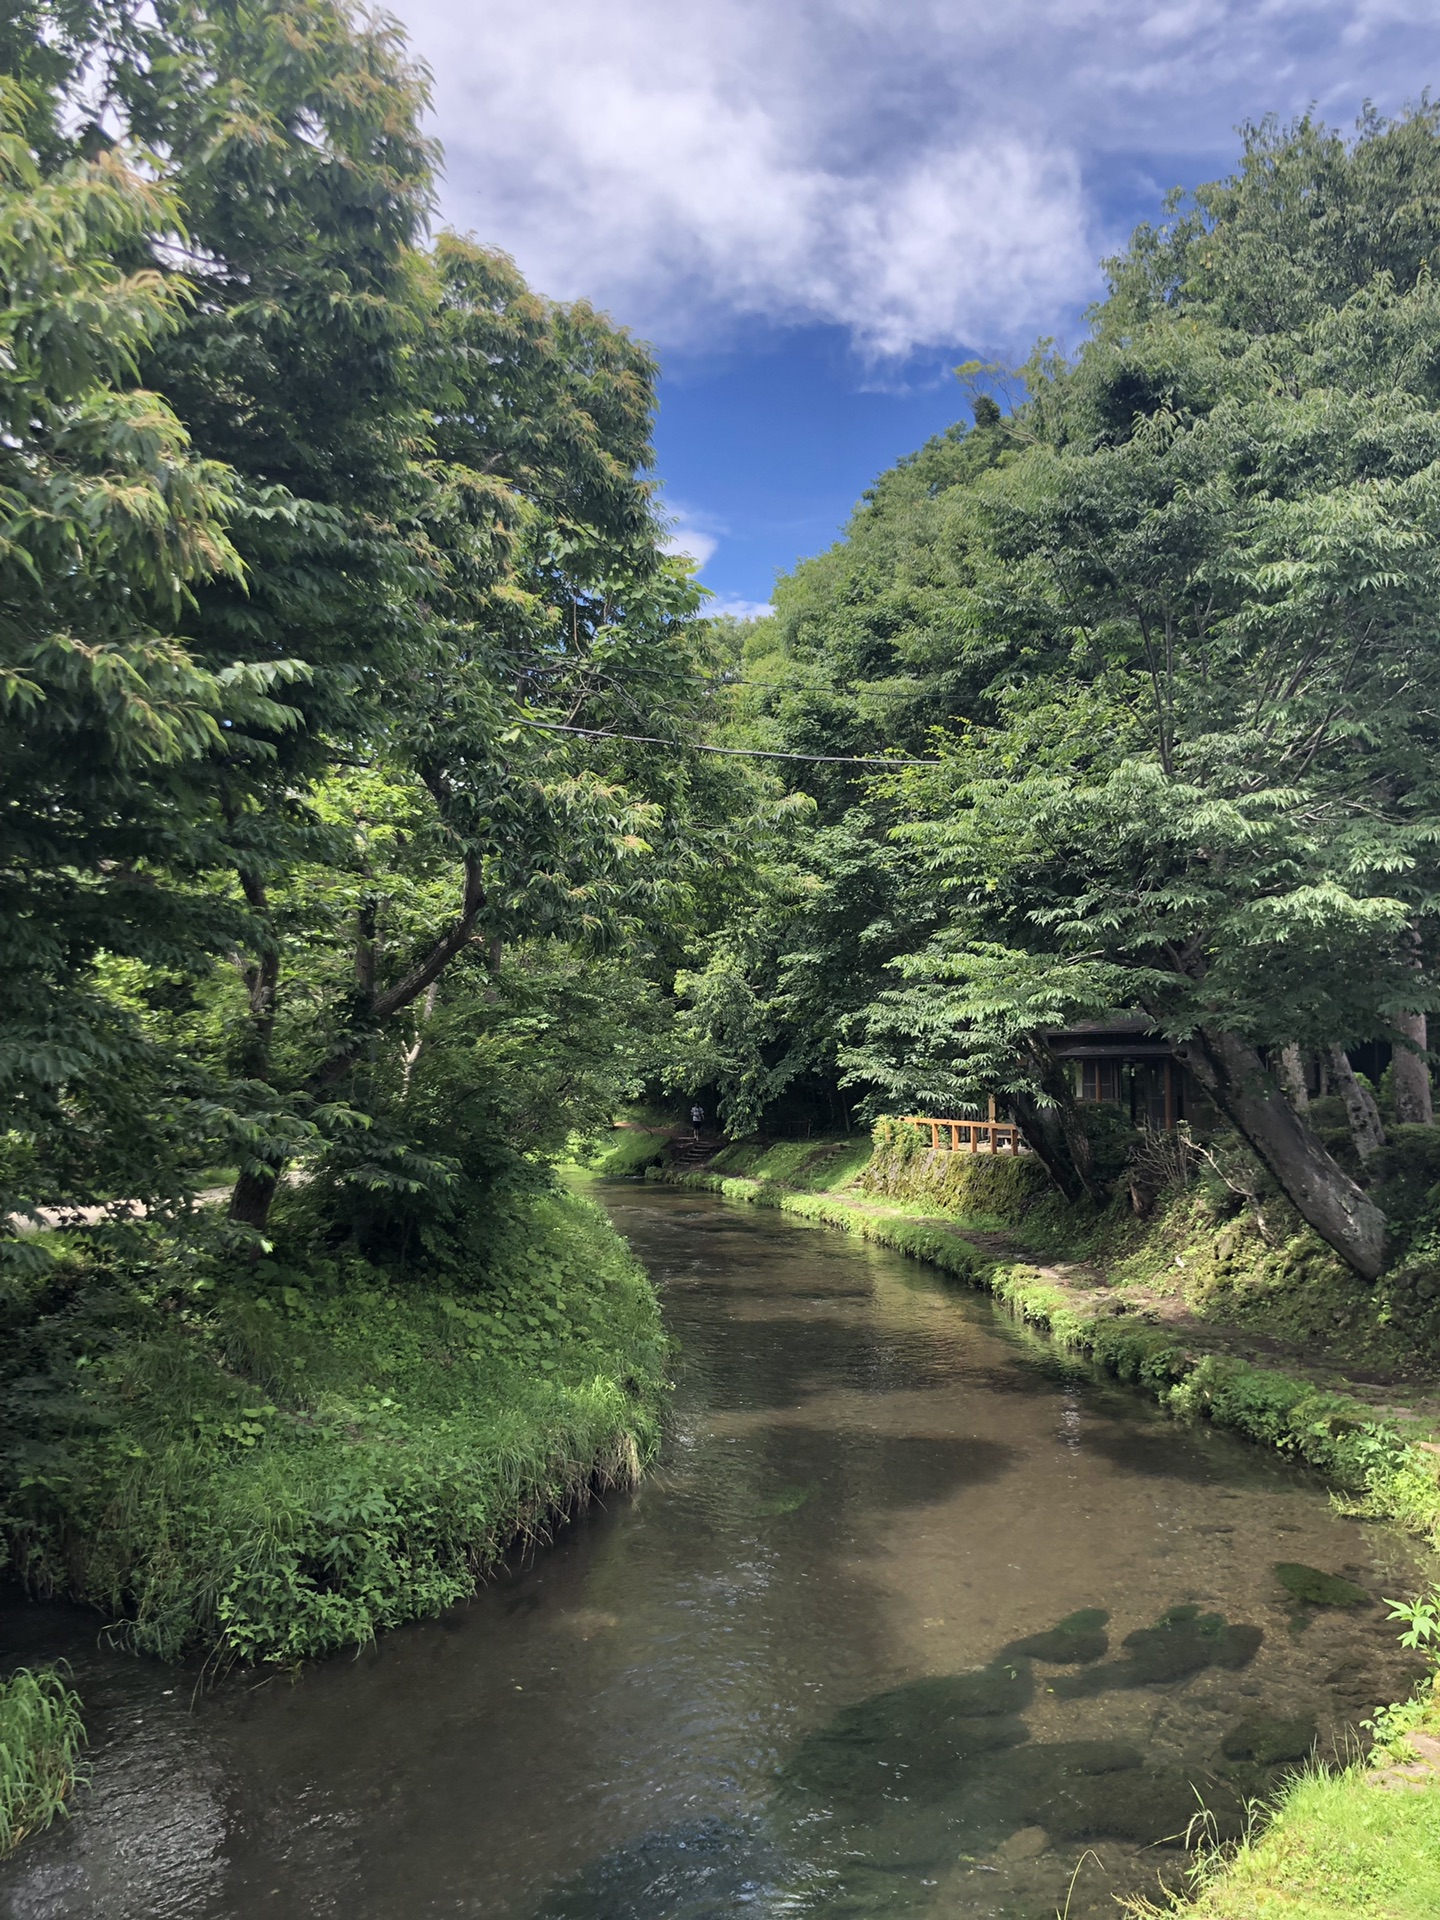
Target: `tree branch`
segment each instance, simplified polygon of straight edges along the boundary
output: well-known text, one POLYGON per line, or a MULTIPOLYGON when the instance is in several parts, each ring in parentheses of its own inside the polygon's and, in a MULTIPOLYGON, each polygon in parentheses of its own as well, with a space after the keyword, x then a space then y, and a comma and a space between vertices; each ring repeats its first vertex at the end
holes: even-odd
POLYGON ((377 1023, 387 1020, 422 994, 470 940, 479 914, 486 903, 480 863, 477 857, 467 854, 465 862, 465 890, 460 915, 423 960, 399 981, 374 998, 370 1011, 377 1023))

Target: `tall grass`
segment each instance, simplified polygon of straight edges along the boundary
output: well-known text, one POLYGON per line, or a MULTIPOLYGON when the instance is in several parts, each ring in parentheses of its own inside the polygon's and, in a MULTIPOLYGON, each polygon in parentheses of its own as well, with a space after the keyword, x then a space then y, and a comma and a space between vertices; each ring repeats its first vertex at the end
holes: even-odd
POLYGON ((29 1834, 42 1830, 64 1809, 65 1800, 81 1776, 80 1752, 86 1742, 79 1699, 54 1668, 37 1671, 21 1668, 0 1684, 0 1857, 10 1853, 29 1834))

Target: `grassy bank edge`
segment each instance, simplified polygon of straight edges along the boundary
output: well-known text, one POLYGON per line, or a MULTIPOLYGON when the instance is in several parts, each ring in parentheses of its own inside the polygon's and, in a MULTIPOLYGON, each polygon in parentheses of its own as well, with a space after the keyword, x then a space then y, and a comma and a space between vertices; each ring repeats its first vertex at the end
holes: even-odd
MULTIPOLYGON (((1419 1786, 1388 1787, 1379 1768, 1361 1761, 1337 1772, 1311 1766, 1293 1778, 1270 1808, 1256 1808, 1251 1833, 1238 1848, 1219 1851, 1201 1862, 1189 1900, 1176 1899, 1166 1908, 1134 1902, 1124 1910, 1128 1920, 1156 1920, 1181 1908, 1189 1920, 1430 1920, 1440 1909, 1440 1775, 1419 1786)), ((1414 1731, 1440 1735, 1440 1712, 1433 1696, 1416 1704, 1414 1731)))
MULTIPOLYGON (((1377 1418, 1373 1407, 1290 1372, 1215 1353, 1194 1355, 1171 1332, 1116 1315, 1086 1315, 1034 1266, 995 1257, 965 1237, 963 1226, 853 1197, 788 1187, 773 1177, 700 1171, 662 1176, 670 1183, 718 1193, 729 1201, 775 1208, 799 1220, 846 1231, 934 1266, 957 1280, 989 1291, 1025 1323, 1149 1393, 1179 1417, 1203 1417, 1303 1462, 1323 1474, 1350 1504, 1440 1545, 1440 1493, 1434 1435, 1417 1424, 1377 1418)), ((1251 1837, 1235 1852, 1207 1862, 1186 1911, 1199 1920, 1426 1920, 1440 1909, 1440 1775, 1421 1785, 1386 1791, 1374 1784, 1374 1765, 1359 1762, 1339 1772, 1310 1771, 1291 1782, 1271 1808, 1256 1808, 1251 1837)), ((1395 1754, 1405 1759, 1407 1733, 1440 1734, 1440 1707, 1432 1683, 1389 1717, 1395 1754)), ((854 1177, 853 1162, 840 1174, 842 1183, 854 1177)), ((1159 1909, 1134 1908, 1136 1918, 1159 1909)))
POLYGON ((668 1388, 666 1343, 653 1286, 603 1212, 586 1197, 560 1190, 527 1201, 478 1290, 445 1279, 397 1281, 355 1262, 322 1276, 254 1270, 181 1312, 143 1311, 131 1338, 108 1352, 100 1419, 78 1420, 67 1439, 66 1469, 0 1508, 12 1566, 34 1590, 94 1605, 134 1650, 171 1660, 199 1651, 216 1663, 294 1664, 372 1642, 377 1633, 465 1599, 519 1540, 548 1538, 597 1491, 632 1486, 658 1443, 668 1388))

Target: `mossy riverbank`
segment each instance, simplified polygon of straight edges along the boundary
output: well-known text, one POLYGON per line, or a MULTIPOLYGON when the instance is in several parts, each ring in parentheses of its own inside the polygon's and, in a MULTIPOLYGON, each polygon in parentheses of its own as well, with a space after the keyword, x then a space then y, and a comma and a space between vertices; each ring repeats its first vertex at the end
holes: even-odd
POLYGON ((514 1540, 556 1526, 597 1487, 630 1484, 658 1442, 666 1346, 651 1285, 598 1208, 575 1194, 547 1193, 520 1203, 488 1266, 462 1283, 390 1276, 356 1256, 316 1259, 289 1269, 269 1259, 197 1288, 170 1276, 146 1295, 129 1285, 120 1306, 100 1275, 59 1255, 30 1299, 11 1302, 9 1333, 21 1367, 55 1369, 50 1436, 1 1514, 11 1566, 37 1594, 58 1593, 94 1605, 136 1649, 169 1658, 200 1650, 215 1659, 289 1664, 369 1641, 378 1631, 460 1600, 514 1540))
POLYGON ((1178 1415, 1205 1417, 1305 1462, 1367 1507, 1440 1547, 1440 1398, 1423 1368, 1405 1378, 1392 1369, 1398 1350, 1381 1301, 1356 1302, 1322 1250, 1298 1229, 1284 1244, 1242 1219, 1202 1220, 1200 1196, 1183 1192, 1146 1223, 1113 1213, 1080 1218, 1049 1196, 1041 1169, 1028 1159, 895 1150, 882 1135, 879 1152, 856 1140, 737 1144, 720 1152, 705 1171, 663 1176, 874 1240, 990 1291, 1023 1321, 1150 1393, 1178 1415), (1278 1298, 1308 1339, 1283 1340, 1257 1332, 1264 1308, 1278 1298), (1343 1298, 1348 1344, 1337 1336, 1320 1350, 1315 1334, 1343 1298), (1308 1292, 1322 1297, 1302 1312, 1298 1299, 1308 1292))
MULTIPOLYGON (((1384 1290, 1366 1294, 1273 1205, 1267 1218, 1208 1207, 1204 1190, 1184 1187, 1143 1221, 1119 1208, 1085 1218, 1050 1197, 1039 1168, 1023 1160, 917 1151, 913 1138, 882 1129, 876 1148, 851 1140, 732 1145, 700 1173, 659 1175, 860 1235, 990 1291, 1025 1322, 1151 1394, 1180 1417, 1205 1417, 1318 1469, 1343 1499, 1440 1547, 1440 1429, 1426 1351, 1405 1347, 1384 1290), (1278 1304, 1284 1336, 1258 1335, 1278 1304)), ((1187 1911, 1207 1920, 1412 1920, 1440 1912, 1440 1772, 1426 1764, 1440 1726, 1440 1707, 1430 1688, 1393 1720, 1395 1748, 1338 1772, 1310 1769, 1291 1782, 1272 1808, 1256 1808, 1249 1840, 1203 1865, 1187 1911), (1420 1760, 1403 1771, 1380 1763, 1420 1760)))

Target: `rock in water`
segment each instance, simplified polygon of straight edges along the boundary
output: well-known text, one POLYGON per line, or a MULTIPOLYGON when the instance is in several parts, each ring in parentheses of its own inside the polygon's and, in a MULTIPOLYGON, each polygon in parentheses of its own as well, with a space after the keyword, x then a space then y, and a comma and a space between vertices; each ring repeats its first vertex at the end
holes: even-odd
POLYGON ((1288 1718, 1258 1713, 1246 1717, 1226 1733, 1222 1741, 1222 1751, 1227 1758, 1235 1760, 1252 1760, 1262 1767, 1283 1761, 1303 1759, 1311 1752, 1319 1731, 1314 1716, 1288 1718))
POLYGON ((1034 1859, 1048 1850, 1050 1843, 1049 1836, 1043 1827, 1029 1826, 1020 1829, 1011 1835, 996 1851, 997 1857, 1010 1862, 1016 1862, 1034 1859))

